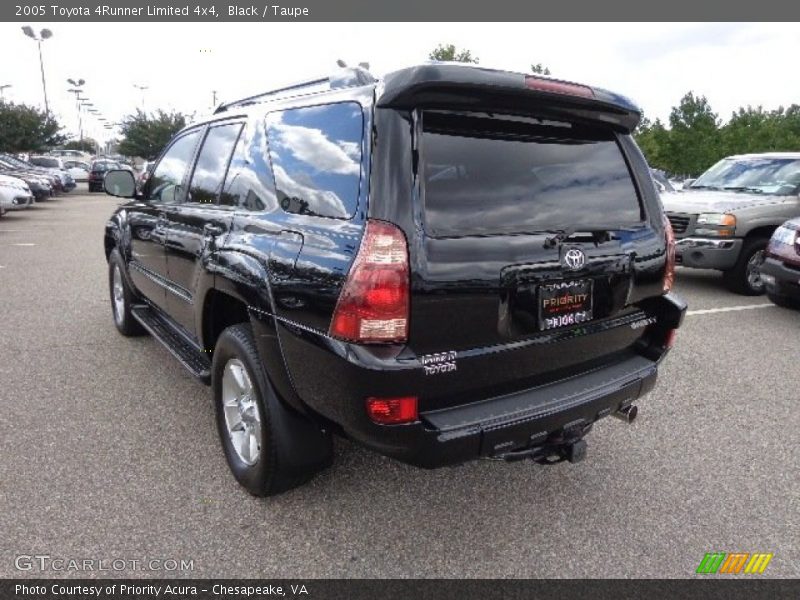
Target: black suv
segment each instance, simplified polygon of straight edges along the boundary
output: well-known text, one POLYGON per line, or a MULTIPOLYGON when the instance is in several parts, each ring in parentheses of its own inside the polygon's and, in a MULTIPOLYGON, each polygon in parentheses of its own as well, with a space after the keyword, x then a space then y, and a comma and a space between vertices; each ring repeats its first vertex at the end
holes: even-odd
POLYGON ((105 191, 134 200, 118 208, 106 225, 105 243, 114 320, 122 335, 150 332, 212 390, 222 445, 235 478, 254 495, 270 495, 300 484, 331 461, 333 433, 410 464, 431 468, 481 457, 511 460, 529 458, 541 463, 581 460, 587 447, 583 438, 597 420, 612 413, 629 421, 637 414, 633 402, 654 387, 658 365, 670 348, 687 306, 670 291, 674 275, 674 242, 647 165, 631 136, 641 112, 623 97, 607 91, 541 77, 449 64, 430 64, 398 70, 378 80, 361 67, 221 106, 212 117, 183 129, 166 147, 140 193, 129 171, 111 171, 105 175, 105 191))

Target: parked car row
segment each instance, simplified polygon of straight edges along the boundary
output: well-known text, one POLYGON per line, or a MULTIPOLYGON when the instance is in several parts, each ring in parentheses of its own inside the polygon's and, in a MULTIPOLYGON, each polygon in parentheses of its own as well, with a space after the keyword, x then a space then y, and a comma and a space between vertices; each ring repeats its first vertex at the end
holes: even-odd
POLYGON ((56 195, 69 192, 76 187, 75 179, 66 171, 58 158, 45 156, 31 156, 27 162, 9 153, 0 153, 0 216, 11 210, 20 210, 28 207, 35 202, 39 202, 56 195))

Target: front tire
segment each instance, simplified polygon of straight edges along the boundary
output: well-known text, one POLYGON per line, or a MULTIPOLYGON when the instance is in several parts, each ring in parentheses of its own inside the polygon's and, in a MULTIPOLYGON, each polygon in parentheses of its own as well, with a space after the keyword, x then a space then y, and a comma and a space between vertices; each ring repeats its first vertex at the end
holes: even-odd
POLYGON ((766 257, 766 248, 769 240, 765 238, 753 238, 745 241, 737 261, 733 268, 723 273, 723 278, 727 288, 736 293, 748 296, 757 296, 765 293, 765 285, 760 276, 760 269, 766 257))
POLYGON ((117 248, 114 248, 109 256, 109 289, 114 323, 120 333, 125 336, 135 336, 142 335, 146 332, 141 325, 131 314, 131 307, 134 302, 134 295, 127 283, 123 274, 124 262, 117 248))
POLYGON ((332 455, 331 436, 315 423, 284 406, 270 384, 256 347, 254 336, 249 324, 242 323, 226 328, 216 342, 212 364, 212 388, 219 435, 228 464, 236 480, 250 493, 256 496, 270 496, 289 490, 306 482, 319 470, 330 464, 332 455))

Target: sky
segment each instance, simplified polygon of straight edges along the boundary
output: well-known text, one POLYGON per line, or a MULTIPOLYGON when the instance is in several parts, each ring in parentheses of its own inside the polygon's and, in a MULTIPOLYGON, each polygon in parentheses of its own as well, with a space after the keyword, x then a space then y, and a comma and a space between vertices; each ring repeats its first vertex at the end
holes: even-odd
MULTIPOLYGON (((651 120, 668 118, 670 110, 688 90, 706 96, 723 122, 740 106, 761 105, 768 109, 800 102, 800 80, 795 69, 800 51, 800 29, 796 23, 672 23, 566 23, 64 23, 37 23, 33 29, 50 28, 54 36, 42 44, 49 105, 70 134, 77 134, 77 109, 66 78, 85 79, 84 94, 110 122, 118 122, 139 107, 205 114, 211 111, 214 90, 219 103, 333 71, 337 58, 353 65, 366 60, 376 75, 426 60, 429 52, 441 42, 470 50, 483 66, 527 72, 532 62, 545 64, 555 77, 611 89, 634 100, 651 120), (148 86, 142 94, 133 84, 148 86)), ((5 99, 44 106, 36 43, 22 33, 20 24, 2 23, 0 27, 0 85, 11 84, 4 92, 5 99)), ((84 128, 103 141, 108 137, 95 119, 89 118, 84 128)))

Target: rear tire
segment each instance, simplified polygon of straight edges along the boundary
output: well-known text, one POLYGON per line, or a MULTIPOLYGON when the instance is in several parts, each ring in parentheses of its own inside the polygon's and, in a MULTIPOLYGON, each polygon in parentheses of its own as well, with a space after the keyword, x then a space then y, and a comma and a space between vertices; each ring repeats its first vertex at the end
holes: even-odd
POLYGON ((769 293, 767 293, 767 297, 771 302, 780 307, 792 309, 800 308, 800 301, 785 296, 769 293))
POLYGON ((760 268, 763 264, 767 245, 769 240, 765 238, 752 238, 745 241, 737 261, 733 268, 723 273, 723 279, 727 288, 736 293, 749 296, 757 296, 765 293, 765 286, 760 277, 760 268))
POLYGON ((220 438, 228 464, 236 480, 250 493, 256 496, 270 496, 289 490, 306 482, 318 471, 330 464, 332 457, 331 435, 310 420, 284 406, 270 384, 256 347, 251 325, 242 323, 226 328, 216 342, 212 364, 212 389, 220 438))
POLYGON ((124 262, 117 248, 114 248, 109 256, 109 287, 113 319, 118 331, 125 336, 136 336, 145 334, 146 332, 139 322, 131 315, 131 307, 134 303, 135 297, 128 285, 124 276, 124 262))

